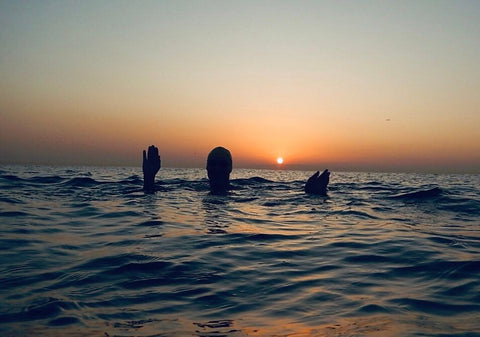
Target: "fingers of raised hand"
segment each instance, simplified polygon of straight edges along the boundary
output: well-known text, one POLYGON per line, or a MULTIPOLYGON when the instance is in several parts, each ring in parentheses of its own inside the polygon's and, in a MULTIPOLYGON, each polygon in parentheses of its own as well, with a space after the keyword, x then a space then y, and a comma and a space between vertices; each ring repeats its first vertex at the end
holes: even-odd
POLYGON ((315 173, 307 180, 308 182, 312 182, 317 179, 319 175, 319 171, 318 171, 315 173))
POLYGON ((158 148, 153 145, 150 145, 148 149, 148 155, 146 158, 144 150, 144 161, 154 173, 155 174, 160 168, 161 164, 160 157, 158 152, 158 148))
POLYGON ((330 173, 328 170, 329 169, 327 169, 323 171, 319 178, 319 181, 324 182, 322 183, 328 184, 330 173))
POLYGON ((307 193, 318 194, 324 194, 326 193, 326 189, 329 182, 329 177, 330 173, 327 168, 320 175, 319 171, 315 172, 307 181, 305 186, 305 190, 307 193))
POLYGON ((150 145, 148 149, 148 160, 151 160, 157 157, 158 155, 158 147, 157 149, 154 145, 150 145))

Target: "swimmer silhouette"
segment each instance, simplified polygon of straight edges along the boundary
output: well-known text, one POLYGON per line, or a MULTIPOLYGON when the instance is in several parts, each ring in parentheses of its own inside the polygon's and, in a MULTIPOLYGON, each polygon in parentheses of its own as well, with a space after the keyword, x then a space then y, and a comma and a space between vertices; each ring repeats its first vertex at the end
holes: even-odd
POLYGON ((330 173, 327 168, 324 172, 320 175, 319 171, 318 171, 310 177, 307 181, 305 185, 305 192, 309 194, 324 195, 328 194, 327 193, 327 186, 329 182, 329 179, 330 173))
POLYGON ((230 187, 229 177, 232 170, 232 157, 230 151, 223 147, 215 147, 209 154, 207 158, 207 163, 206 167, 207 173, 209 180, 211 193, 216 194, 226 194, 230 187))
MULTIPOLYGON (((230 151, 223 147, 216 147, 208 154, 206 168, 210 186, 211 193, 216 194, 225 194, 230 188, 230 182, 229 178, 232 171, 232 157, 230 151)), ((158 172, 161 166, 161 162, 157 147, 151 145, 148 149, 148 153, 143 149, 143 163, 142 167, 144 176, 144 189, 145 193, 155 193, 155 176, 158 172)), ((305 192, 309 194, 326 195, 329 181, 330 172, 326 168, 321 175, 318 171, 311 176, 307 181, 305 185, 305 192)))
POLYGON ((143 149, 143 163, 142 167, 144 178, 144 191, 147 193, 155 193, 155 176, 158 172, 161 166, 161 162, 160 157, 158 152, 158 148, 151 144, 148 149, 148 153, 143 149))

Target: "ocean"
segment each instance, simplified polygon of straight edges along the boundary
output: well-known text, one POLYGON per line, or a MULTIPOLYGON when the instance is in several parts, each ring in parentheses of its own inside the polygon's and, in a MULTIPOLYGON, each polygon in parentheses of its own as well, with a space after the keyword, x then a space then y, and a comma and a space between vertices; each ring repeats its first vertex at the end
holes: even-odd
POLYGON ((204 169, 161 169, 157 176, 158 192, 152 195, 143 194, 141 168, 0 166, 0 336, 397 336, 480 336, 480 175, 412 174, 331 172, 328 197, 313 196, 303 193, 304 182, 313 172, 278 170, 258 170, 234 169, 232 176, 232 192, 225 196, 210 195, 204 169))

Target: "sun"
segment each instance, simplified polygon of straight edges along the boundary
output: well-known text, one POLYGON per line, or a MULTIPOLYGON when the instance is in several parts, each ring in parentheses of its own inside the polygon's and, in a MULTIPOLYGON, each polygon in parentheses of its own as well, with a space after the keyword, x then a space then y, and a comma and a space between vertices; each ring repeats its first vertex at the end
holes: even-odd
POLYGON ((276 161, 278 165, 279 163, 279 165, 283 164, 284 161, 282 157, 278 157, 276 161))

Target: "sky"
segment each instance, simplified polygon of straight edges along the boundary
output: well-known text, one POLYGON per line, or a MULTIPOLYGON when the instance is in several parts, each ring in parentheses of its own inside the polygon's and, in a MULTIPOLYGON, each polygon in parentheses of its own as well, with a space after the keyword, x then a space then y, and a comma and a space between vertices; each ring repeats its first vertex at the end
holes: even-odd
POLYGON ((232 152, 235 167, 274 168, 277 157, 284 157, 284 168, 307 169, 480 173, 480 1, 367 1, 100 1, 10 1, 0 0, 0 164, 110 165, 140 165, 142 150, 153 144, 158 146, 164 167, 204 167, 208 152, 220 144, 232 152))

